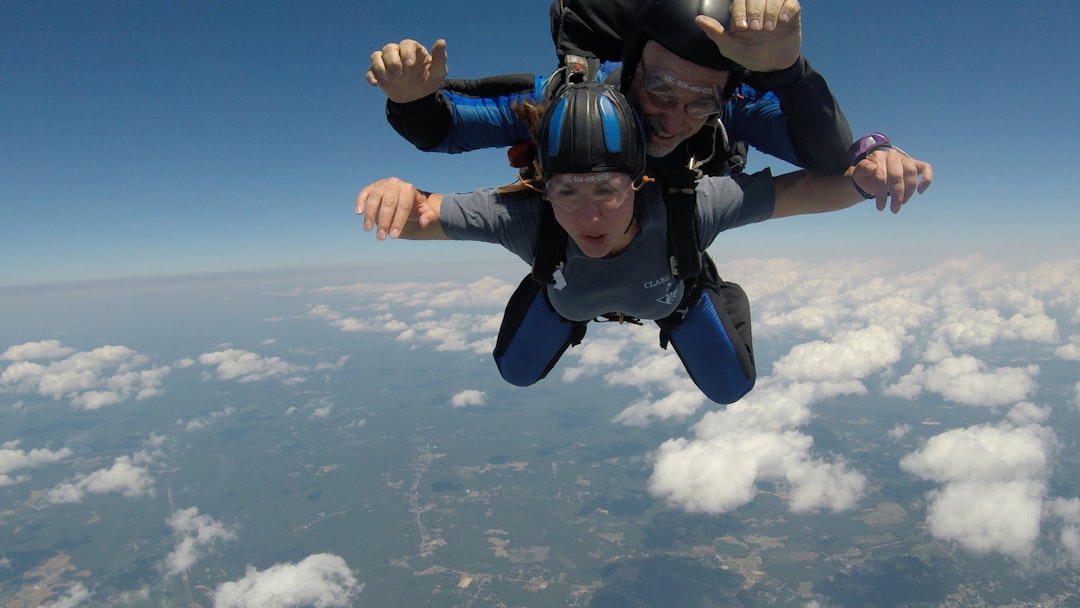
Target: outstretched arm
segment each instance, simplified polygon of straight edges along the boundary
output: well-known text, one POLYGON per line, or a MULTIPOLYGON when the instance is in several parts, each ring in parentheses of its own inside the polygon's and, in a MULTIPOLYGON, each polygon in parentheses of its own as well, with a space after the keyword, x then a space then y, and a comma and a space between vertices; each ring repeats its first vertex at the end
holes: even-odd
POLYGON ((388 44, 371 54, 369 70, 365 74, 367 82, 373 86, 379 86, 391 101, 398 103, 408 103, 435 93, 442 89, 448 72, 447 63, 446 41, 442 39, 437 40, 430 51, 417 41, 407 39, 397 43, 388 44))
MULTIPOLYGON (((772 91, 779 101, 786 125, 786 134, 796 158, 784 158, 804 168, 824 174, 842 174, 849 164, 847 150, 853 140, 847 120, 824 79, 801 54, 801 7, 797 0, 772 0, 768 2, 754 2, 750 0, 734 0, 730 8, 731 20, 727 28, 710 17, 699 16, 696 21, 724 55, 750 71, 746 78, 746 83, 761 91, 772 91)), ((777 142, 768 140, 767 134, 777 129, 753 129, 753 123, 744 125, 746 142, 755 147, 776 154, 777 142), (756 137, 766 137, 765 141, 754 141, 756 137)))
POLYGON ((895 148, 882 150, 872 158, 868 157, 849 169, 843 176, 817 174, 803 171, 785 174, 775 178, 775 204, 772 219, 797 215, 835 211, 850 207, 866 199, 853 186, 852 182, 877 199, 877 207, 880 212, 885 209, 887 198, 893 198, 890 208, 893 213, 898 213, 903 205, 916 193, 923 193, 932 184, 932 166, 928 163, 911 158, 895 148), (906 178, 898 182, 890 181, 890 162, 905 167, 900 171, 906 178))
POLYGON ((387 178, 373 183, 364 188, 359 194, 356 201, 355 213, 364 217, 363 227, 366 232, 376 228, 376 236, 378 240, 402 238, 414 240, 444 240, 448 239, 440 224, 440 215, 442 195, 420 191, 412 184, 396 178, 387 178))
POLYGON ((473 80, 447 79, 446 44, 440 38, 429 53, 424 46, 411 39, 386 45, 371 55, 371 63, 366 75, 367 82, 373 86, 379 86, 387 95, 386 113, 388 122, 405 139, 421 150, 454 153, 493 147, 508 147, 529 139, 529 132, 513 111, 515 102, 536 99, 537 79, 533 74, 509 74, 473 80))

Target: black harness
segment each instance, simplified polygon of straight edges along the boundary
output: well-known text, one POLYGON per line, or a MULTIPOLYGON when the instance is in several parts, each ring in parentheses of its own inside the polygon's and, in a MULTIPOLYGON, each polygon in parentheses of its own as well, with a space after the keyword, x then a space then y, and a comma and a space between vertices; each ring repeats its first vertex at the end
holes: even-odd
MULTIPOLYGON (((673 276, 685 282, 684 296, 678 307, 669 319, 677 323, 700 294, 700 285, 704 270, 703 255, 699 247, 696 213, 695 174, 687 169, 675 171, 666 171, 659 174, 658 180, 663 188, 663 199, 666 212, 670 268, 673 276)), ((564 229, 557 223, 550 205, 544 204, 541 209, 538 234, 531 273, 531 278, 542 286, 557 285, 556 276, 564 267, 569 237, 564 229)), ((601 315, 596 321, 610 321, 640 324, 640 319, 615 311, 601 315)))

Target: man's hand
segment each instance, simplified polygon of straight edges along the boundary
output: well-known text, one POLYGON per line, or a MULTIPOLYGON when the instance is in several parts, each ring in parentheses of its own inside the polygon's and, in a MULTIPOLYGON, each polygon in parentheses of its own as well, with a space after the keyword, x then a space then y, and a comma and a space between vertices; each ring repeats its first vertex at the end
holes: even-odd
POLYGON ((911 157, 896 148, 884 147, 872 152, 857 165, 855 175, 861 188, 870 194, 875 195, 877 210, 882 211, 888 206, 892 213, 898 213, 903 205, 908 202, 915 193, 922 194, 932 185, 933 173, 931 164, 911 157), (891 197, 891 204, 887 203, 891 197))
POLYGON ((799 57, 801 48, 801 7, 798 0, 733 0, 730 9, 730 21, 728 29, 711 17, 699 16, 694 20, 716 45, 722 55, 751 71, 764 72, 783 70, 793 65, 799 57))
POLYGON ((425 97, 442 89, 447 75, 447 56, 445 40, 440 39, 435 42, 430 52, 422 45, 416 41, 407 39, 395 44, 388 44, 371 55, 369 69, 366 73, 366 81, 373 86, 379 86, 391 101, 405 103, 425 97))

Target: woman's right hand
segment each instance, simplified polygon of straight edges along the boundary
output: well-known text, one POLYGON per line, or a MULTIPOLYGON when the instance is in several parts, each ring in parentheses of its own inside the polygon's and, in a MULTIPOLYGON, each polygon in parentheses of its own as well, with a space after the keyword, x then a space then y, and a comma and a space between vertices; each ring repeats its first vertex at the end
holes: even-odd
POLYGON ((377 227, 376 238, 381 241, 389 237, 395 239, 401 236, 408 237, 433 225, 438 227, 439 213, 438 206, 429 201, 429 196, 419 190, 412 184, 392 176, 375 182, 362 189, 357 198, 355 208, 356 214, 364 216, 363 229, 368 232, 377 227))

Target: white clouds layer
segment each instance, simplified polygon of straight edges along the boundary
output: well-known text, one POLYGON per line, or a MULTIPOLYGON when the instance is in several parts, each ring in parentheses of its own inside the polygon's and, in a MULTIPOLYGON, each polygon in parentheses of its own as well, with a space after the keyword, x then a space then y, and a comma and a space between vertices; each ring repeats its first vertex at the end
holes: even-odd
POLYGON ((297 563, 277 564, 263 571, 248 567, 246 575, 242 579, 221 584, 214 593, 214 608, 344 608, 352 605, 353 598, 361 592, 363 587, 357 580, 343 558, 331 554, 314 554, 297 563))
MULTIPOLYGON (((985 408, 979 415, 1006 413, 1002 422, 947 431, 904 459, 905 471, 941 486, 930 496, 926 516, 931 533, 977 551, 1026 557, 1046 534, 1048 520, 1058 521, 1062 546, 1080 545, 1080 529, 1067 517, 1071 503, 1048 495, 1055 440, 1047 426, 1051 408, 1034 404, 1047 359, 1080 360, 1076 329, 1063 345, 1059 323, 1080 322, 1080 261, 1072 260, 1014 272, 975 256, 909 272, 882 273, 883 261, 810 264, 786 260, 739 260, 720 269, 725 278, 741 282, 751 298, 755 336, 770 345, 788 345, 782 354, 758 358, 758 385, 746 398, 723 409, 707 401, 689 380, 675 355, 657 348, 656 328, 591 324, 583 344, 568 350, 546 381, 577 382, 590 377, 632 395, 614 422, 638 426, 689 419, 704 407, 711 408, 686 436, 670 438, 655 450, 649 492, 674 506, 694 512, 720 513, 739 508, 763 491, 778 493, 794 511, 851 509, 867 490, 868 480, 842 457, 820 453, 806 428, 816 408, 844 396, 860 396, 867 407, 865 417, 873 421, 875 401, 933 396, 952 403, 985 408), (1005 508, 979 510, 978 494, 991 496, 1005 508)), ((472 284, 351 286, 324 293, 355 296, 359 304, 343 314, 325 305, 312 306, 308 316, 326 320, 344 331, 386 331, 417 347, 489 354, 500 315, 454 310, 483 285, 495 296, 474 301, 501 309, 514 285, 487 279, 472 284)), ((894 422, 882 438, 896 442, 912 437, 915 420, 894 422)), ((1080 381, 1069 398, 1080 407, 1080 381)))
POLYGON ((4 359, 15 361, 0 373, 0 391, 28 394, 37 394, 57 400, 66 399, 77 409, 93 410, 132 399, 143 400, 163 394, 162 383, 171 370, 169 366, 152 367, 149 358, 125 346, 110 345, 83 352, 62 346, 55 340, 11 346, 4 354, 4 359), (37 363, 29 359, 54 358, 49 363, 37 363))
POLYGON ((200 514, 197 507, 176 510, 167 521, 177 542, 175 547, 165 559, 165 569, 168 576, 178 575, 187 570, 216 542, 236 539, 236 532, 205 514, 200 514))

